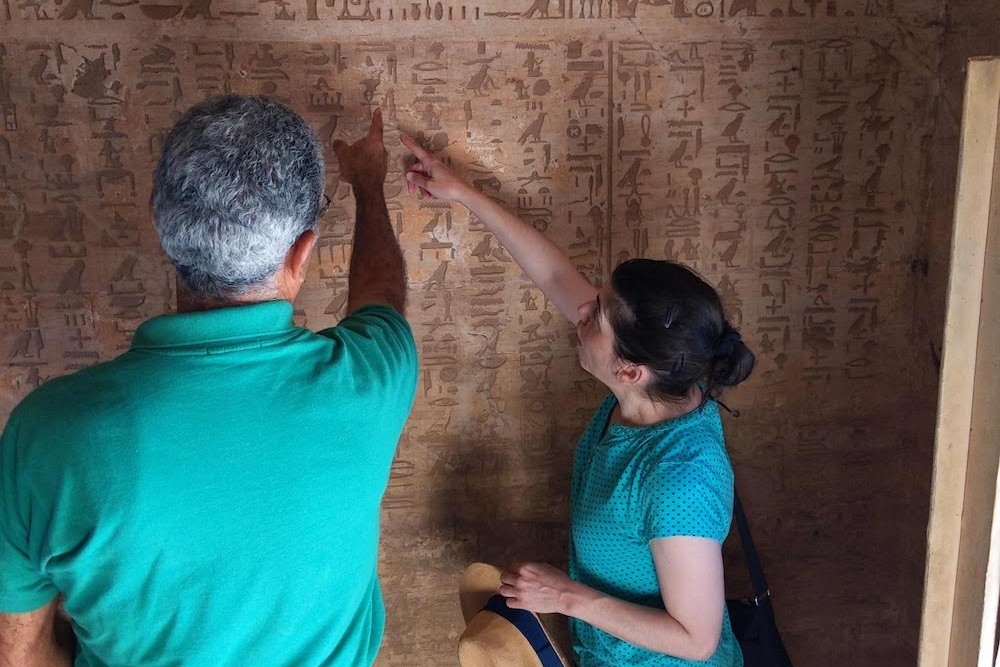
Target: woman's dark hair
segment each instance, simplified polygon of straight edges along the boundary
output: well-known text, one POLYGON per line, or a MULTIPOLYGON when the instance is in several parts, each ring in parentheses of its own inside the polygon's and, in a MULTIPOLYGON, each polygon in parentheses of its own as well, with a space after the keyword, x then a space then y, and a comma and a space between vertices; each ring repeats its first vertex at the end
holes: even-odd
POLYGON ((632 259, 620 264, 611 275, 611 288, 615 297, 607 310, 615 337, 615 351, 621 359, 646 366, 652 373, 652 380, 647 389, 653 399, 676 400, 686 397, 695 383, 702 382, 706 397, 714 397, 725 387, 737 385, 749 376, 756 360, 736 330, 726 321, 720 299, 714 288, 692 270, 680 264, 664 260, 632 259))

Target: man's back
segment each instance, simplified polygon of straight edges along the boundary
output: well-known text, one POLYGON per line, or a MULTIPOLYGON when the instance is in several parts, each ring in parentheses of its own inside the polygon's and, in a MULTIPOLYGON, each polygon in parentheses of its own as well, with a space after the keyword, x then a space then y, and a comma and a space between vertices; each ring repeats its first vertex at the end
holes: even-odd
POLYGON ((43 385, 15 410, 4 434, 0 472, 3 505, 0 602, 4 608, 34 609, 62 591, 79 640, 78 665, 351 665, 371 663, 380 641, 385 619, 375 569, 378 541, 378 512, 395 446, 411 404, 416 380, 416 350, 406 321, 389 307, 366 307, 320 335, 292 326, 290 303, 276 301, 158 318, 141 326, 130 351, 113 361, 43 385))

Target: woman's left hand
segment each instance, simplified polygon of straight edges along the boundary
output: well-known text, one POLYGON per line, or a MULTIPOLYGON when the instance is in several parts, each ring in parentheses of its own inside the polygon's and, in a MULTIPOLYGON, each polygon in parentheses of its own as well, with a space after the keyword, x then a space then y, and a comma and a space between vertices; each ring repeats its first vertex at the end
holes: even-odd
POLYGON ((517 566, 510 572, 504 572, 501 577, 500 594, 507 598, 508 608, 523 609, 537 613, 557 613, 566 614, 570 596, 582 585, 570 579, 563 571, 544 563, 525 563, 517 566))

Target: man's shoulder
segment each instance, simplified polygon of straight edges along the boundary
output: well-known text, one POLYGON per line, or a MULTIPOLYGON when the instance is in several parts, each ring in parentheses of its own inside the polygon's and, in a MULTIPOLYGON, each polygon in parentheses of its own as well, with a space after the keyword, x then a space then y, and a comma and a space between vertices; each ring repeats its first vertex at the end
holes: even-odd
POLYGON ((342 344, 339 359, 345 356, 363 359, 365 367, 371 367, 375 359, 382 359, 392 370, 415 374, 417 365, 417 347, 412 328, 403 315, 393 308, 380 304, 368 304, 349 314, 335 326, 316 332, 318 336, 334 340, 342 344))
POLYGON ((13 410, 9 421, 40 420, 49 420, 56 414, 62 419, 92 415, 95 404, 107 403, 107 393, 117 390, 117 380, 124 368, 134 362, 134 356, 127 352, 117 357, 61 376, 47 379, 23 398, 13 410))
POLYGON ((378 331, 383 337, 387 336, 412 340, 413 335, 411 325, 404 315, 395 309, 385 304, 372 303, 364 305, 349 314, 336 325, 319 331, 319 335, 329 335, 337 331, 351 331, 371 333, 378 331))

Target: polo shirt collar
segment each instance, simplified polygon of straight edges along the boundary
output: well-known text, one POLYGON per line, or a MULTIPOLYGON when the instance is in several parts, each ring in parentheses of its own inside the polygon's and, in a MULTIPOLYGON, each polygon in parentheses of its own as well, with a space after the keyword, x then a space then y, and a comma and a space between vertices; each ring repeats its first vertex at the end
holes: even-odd
POLYGON ((205 348, 227 347, 258 343, 271 339, 290 336, 297 330, 292 321, 293 307, 289 301, 268 301, 251 304, 201 311, 161 315, 144 322, 137 328, 131 345, 132 349, 205 348))

